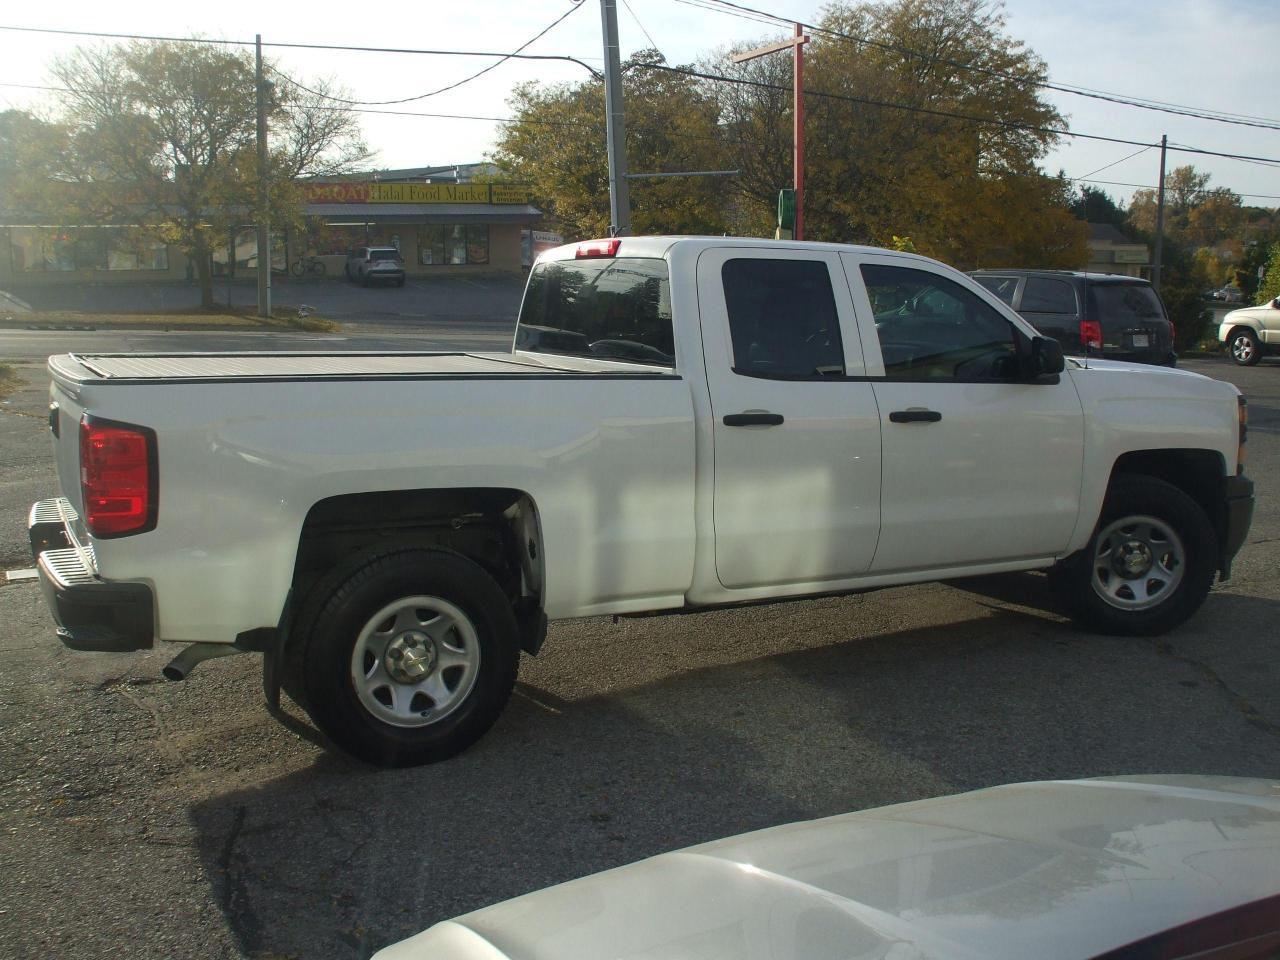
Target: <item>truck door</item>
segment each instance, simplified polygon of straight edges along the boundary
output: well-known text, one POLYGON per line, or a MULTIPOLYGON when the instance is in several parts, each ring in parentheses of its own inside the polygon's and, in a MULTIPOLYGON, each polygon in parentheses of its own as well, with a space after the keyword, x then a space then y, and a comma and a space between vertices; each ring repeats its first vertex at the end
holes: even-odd
POLYGON ((958 565, 1052 557, 1066 549, 1079 513, 1083 450, 1083 410, 1069 375, 1054 384, 1018 381, 1019 328, 990 303, 946 272, 924 261, 900 257, 841 254, 859 313, 859 323, 881 416, 884 460, 881 533, 872 573, 936 569, 958 565))
POLYGON ((733 247, 708 249, 700 255, 697 268, 702 337, 713 418, 715 559, 719 581, 727 588, 814 583, 857 576, 867 570, 874 554, 880 519, 880 422, 871 384, 861 379, 863 360, 848 284, 835 253, 733 247))

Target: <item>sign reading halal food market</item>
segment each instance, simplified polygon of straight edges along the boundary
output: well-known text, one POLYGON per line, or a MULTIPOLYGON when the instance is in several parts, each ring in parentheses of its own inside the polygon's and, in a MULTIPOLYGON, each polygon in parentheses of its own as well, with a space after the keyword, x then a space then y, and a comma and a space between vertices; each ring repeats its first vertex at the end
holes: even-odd
POLYGON ((305 199, 307 203, 375 203, 416 204, 449 203, 492 204, 522 204, 530 202, 528 190, 524 186, 502 184, 452 183, 422 184, 343 181, 339 182, 309 183, 304 185, 305 199))

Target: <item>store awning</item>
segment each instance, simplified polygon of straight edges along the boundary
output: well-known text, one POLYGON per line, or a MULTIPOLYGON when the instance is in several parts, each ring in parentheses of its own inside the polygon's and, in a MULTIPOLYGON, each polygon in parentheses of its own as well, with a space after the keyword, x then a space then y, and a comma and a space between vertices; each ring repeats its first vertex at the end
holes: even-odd
POLYGON ((308 216, 347 220, 365 220, 382 223, 483 222, 505 222, 534 223, 541 219, 543 212, 528 204, 492 205, 488 204, 442 203, 420 204, 372 203, 316 203, 304 205, 304 214, 308 216))

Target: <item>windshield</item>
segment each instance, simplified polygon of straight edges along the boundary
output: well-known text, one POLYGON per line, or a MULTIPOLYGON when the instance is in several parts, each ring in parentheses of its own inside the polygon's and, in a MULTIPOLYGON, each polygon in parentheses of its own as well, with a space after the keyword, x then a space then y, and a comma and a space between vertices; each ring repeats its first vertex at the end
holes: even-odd
POLYGON ((522 306, 515 346, 518 350, 670 366, 675 363, 668 270, 666 260, 649 258, 602 258, 543 262, 534 266, 522 306))

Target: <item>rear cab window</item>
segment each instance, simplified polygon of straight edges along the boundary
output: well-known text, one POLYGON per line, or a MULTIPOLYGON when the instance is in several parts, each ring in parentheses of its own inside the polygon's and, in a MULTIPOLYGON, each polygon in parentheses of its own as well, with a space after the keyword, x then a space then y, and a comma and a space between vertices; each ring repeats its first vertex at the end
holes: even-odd
POLYGON ((515 342, 516 350, 652 365, 675 366, 675 355, 669 275, 665 259, 620 257, 543 261, 534 266, 522 304, 515 342))
POLYGON ((386 248, 371 248, 369 251, 369 259, 373 261, 396 261, 400 260, 400 255, 399 251, 391 247, 386 248))

